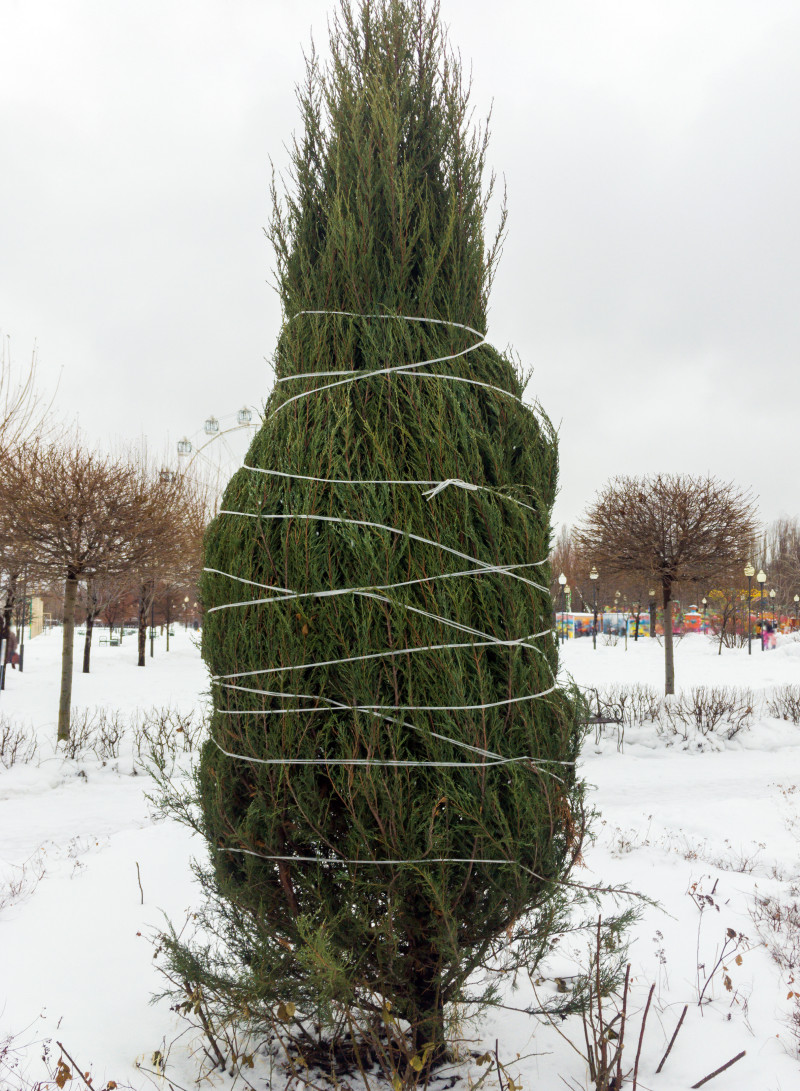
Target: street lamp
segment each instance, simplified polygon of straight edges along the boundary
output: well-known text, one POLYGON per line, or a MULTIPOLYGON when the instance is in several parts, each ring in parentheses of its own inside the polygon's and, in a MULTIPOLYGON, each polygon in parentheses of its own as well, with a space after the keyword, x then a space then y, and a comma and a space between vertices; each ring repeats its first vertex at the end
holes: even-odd
POLYGON ((595 566, 593 566, 588 576, 592 582, 593 594, 593 628, 592 632, 593 638, 593 649, 596 650, 597 622, 597 597, 596 593, 599 574, 595 566))
POLYGON ((775 604, 776 592, 774 588, 770 590, 769 595, 771 602, 772 612, 773 630, 776 631, 776 623, 775 604))
POLYGON ((763 625, 763 588, 767 577, 763 570, 759 570, 756 579, 760 586, 759 611, 759 621, 762 649, 764 652, 763 625))
POLYGON ((793 600, 795 605, 795 629, 797 629, 798 623, 798 603, 800 603, 800 594, 795 593, 793 600))
POLYGON ((25 630, 28 618, 27 576, 27 567, 23 571, 22 600, 22 622, 20 628, 19 660, 18 669, 21 674, 24 669, 24 652, 25 630))
POLYGON ((561 614, 562 614, 560 628, 561 643, 564 644, 564 621, 565 589, 567 578, 563 572, 559 575, 558 580, 561 590, 561 599, 562 603, 561 614))
POLYGON ((650 637, 655 639, 656 633, 656 589, 649 589, 649 595, 650 601, 649 605, 650 621, 650 637))
POLYGON ((744 569, 744 573, 748 581, 747 604, 748 609, 747 614, 748 655, 751 655, 752 651, 751 612, 751 580, 755 573, 754 565, 748 563, 744 569))
POLYGON ((707 598, 703 596, 702 600, 703 612, 703 631, 704 635, 707 635, 707 598))
MULTIPOLYGON (((571 589, 569 584, 565 584, 564 588, 565 604, 565 612, 571 612, 571 589)), ((565 627, 565 639, 569 639, 569 631, 566 627, 566 618, 564 619, 565 627)))

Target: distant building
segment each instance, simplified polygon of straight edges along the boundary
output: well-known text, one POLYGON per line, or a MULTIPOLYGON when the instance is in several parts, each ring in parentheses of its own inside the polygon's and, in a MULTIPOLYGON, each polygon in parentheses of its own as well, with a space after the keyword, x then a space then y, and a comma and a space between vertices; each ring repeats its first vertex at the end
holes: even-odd
POLYGON ((28 628, 26 635, 29 639, 39 635, 44 630, 44 604, 43 599, 37 596, 30 596, 27 601, 27 605, 26 620, 28 628))

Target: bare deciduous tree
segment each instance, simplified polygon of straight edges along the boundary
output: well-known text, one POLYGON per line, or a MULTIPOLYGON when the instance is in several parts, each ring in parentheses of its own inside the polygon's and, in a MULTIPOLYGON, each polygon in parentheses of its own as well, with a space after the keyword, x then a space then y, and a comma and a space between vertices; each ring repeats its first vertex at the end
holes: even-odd
POLYGON ((134 466, 124 460, 93 454, 75 438, 54 443, 32 442, 7 453, 1 500, 9 515, 12 542, 31 556, 38 571, 64 578, 64 619, 58 729, 58 740, 69 738, 76 598, 79 581, 104 573, 125 570, 137 562, 143 548, 137 531, 150 509, 152 500, 143 490, 134 466))
MULTIPOLYGON (((16 377, 13 365, 9 336, 0 334, 0 488, 8 475, 8 458, 22 445, 33 437, 52 430, 52 422, 47 418, 53 402, 46 403, 37 390, 36 381, 37 358, 34 346, 29 366, 16 377)), ((10 638, 11 622, 17 601, 19 587, 25 571, 30 569, 29 558, 12 536, 13 524, 8 504, 0 502, 0 592, 3 596, 3 610, 0 616, 0 641, 10 638)), ((0 670, 0 685, 5 681, 0 670)))
POLYGON ((763 554, 761 562, 768 575, 770 586, 776 590, 776 605, 783 612, 789 614, 794 605, 794 595, 800 592, 800 520, 796 517, 783 516, 772 523, 766 528, 762 545, 763 554))
POLYGON ((576 534, 576 543, 582 555, 608 574, 625 573, 644 577, 660 587, 664 607, 665 693, 674 694, 674 664, 672 622, 673 589, 677 583, 702 583, 735 565, 744 565, 751 555, 757 527, 752 497, 732 483, 724 483, 712 478, 660 474, 647 477, 616 477, 607 484, 590 505, 576 534))
POLYGON ((159 590, 174 584, 196 583, 201 561, 202 535, 207 519, 205 495, 195 480, 187 476, 155 470, 144 453, 138 460, 137 472, 141 485, 149 500, 137 530, 136 541, 137 559, 131 570, 138 603, 138 665, 144 668, 146 661, 146 637, 148 613, 152 613, 159 590))
POLYGON ((83 659, 83 673, 90 673, 91 650, 94 627, 100 617, 105 617, 110 629, 109 617, 114 618, 129 587, 129 573, 114 572, 101 572, 87 577, 79 595, 80 605, 84 614, 85 632, 83 659))
POLYGON ((188 487, 182 514, 181 531, 181 549, 171 566, 164 568, 158 581, 156 589, 156 604, 166 628, 166 650, 169 651, 170 624, 175 620, 180 605, 186 597, 195 602, 198 597, 198 583, 202 568, 202 550, 203 538, 207 522, 205 505, 200 497, 188 487))
POLYGON ((48 417, 52 404, 52 399, 48 404, 41 396, 36 386, 37 355, 35 346, 32 352, 30 363, 17 380, 15 376, 9 338, 0 334, 0 455, 25 443, 35 435, 41 435, 51 427, 48 417))
POLYGON ((718 654, 722 654, 723 647, 730 648, 742 647, 747 641, 749 626, 748 597, 742 564, 736 563, 715 574, 714 583, 708 591, 708 608, 711 615, 711 624, 714 635, 718 640, 718 654))

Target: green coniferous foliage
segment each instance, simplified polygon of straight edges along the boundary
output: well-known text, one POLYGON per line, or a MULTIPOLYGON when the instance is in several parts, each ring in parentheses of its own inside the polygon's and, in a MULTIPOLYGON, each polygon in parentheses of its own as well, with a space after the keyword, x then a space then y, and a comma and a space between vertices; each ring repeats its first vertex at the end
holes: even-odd
POLYGON ((248 970, 250 993, 307 1006, 325 1000, 390 1009, 409 1022, 415 1047, 443 1041, 444 1011, 504 934, 523 935, 541 951, 562 903, 560 886, 580 846, 581 789, 573 774, 579 739, 575 701, 553 682, 557 667, 546 564, 557 469, 556 441, 547 419, 522 404, 523 383, 513 362, 475 336, 486 329, 487 299, 497 247, 486 248, 485 132, 473 130, 459 64, 447 47, 434 5, 401 0, 363 0, 357 10, 343 3, 332 25, 331 58, 324 69, 313 55, 300 99, 304 130, 293 146, 293 181, 285 198, 276 198, 271 230, 286 321, 275 352, 276 384, 244 467, 232 479, 206 540, 203 652, 215 680, 211 737, 203 750, 198 782, 216 889, 230 909, 230 939, 248 970), (471 491, 456 483, 426 496, 437 483, 452 479, 482 487, 471 491), (524 564, 509 574, 481 568, 524 564))

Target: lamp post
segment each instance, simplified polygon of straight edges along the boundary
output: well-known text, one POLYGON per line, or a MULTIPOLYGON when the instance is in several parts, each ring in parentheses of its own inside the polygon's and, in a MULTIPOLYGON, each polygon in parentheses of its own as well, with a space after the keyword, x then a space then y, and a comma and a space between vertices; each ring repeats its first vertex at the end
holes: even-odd
POLYGON ((751 611, 751 580, 755 573, 754 565, 748 563, 743 570, 748 582, 747 599, 747 626, 748 648, 748 655, 751 655, 752 651, 751 611))
POLYGON ((21 600, 21 611, 18 617, 18 626, 19 634, 18 655, 19 657, 18 668, 21 674, 24 668, 24 645, 25 631, 27 616, 27 599, 24 589, 21 600))
POLYGON ((795 629, 797 629, 798 623, 798 603, 800 603, 800 594, 795 593, 793 600, 795 605, 795 629))
POLYGON ((649 604, 650 624, 650 637, 655 639, 656 633, 656 589, 649 589, 649 596, 650 600, 649 604))
POLYGON ((564 619, 565 589, 567 578, 563 572, 559 575, 558 580, 561 590, 561 615, 561 622, 559 627, 561 642, 563 645, 564 641, 564 619))
POLYGON ((756 578, 759 585, 760 592, 759 603, 759 621, 761 640, 762 651, 764 651, 763 626, 763 589, 767 577, 763 570, 759 570, 756 578))
POLYGON ((706 597, 704 596, 701 601, 702 601, 703 611, 703 631, 704 635, 707 635, 707 607, 708 601, 706 597))
MULTIPOLYGON (((597 622, 597 582, 599 575, 597 568, 593 566, 589 574, 589 577, 592 583, 593 593, 593 627, 592 631, 593 639, 593 649, 596 650, 597 622)), ((795 597, 797 601, 798 596, 795 597)))
POLYGON ((624 647, 626 652, 628 649, 628 625, 629 611, 627 601, 627 595, 623 595, 623 616, 624 638, 624 647))
POLYGON ((775 604, 776 592, 774 588, 770 590, 769 595, 771 602, 772 616, 773 630, 776 631, 776 619, 775 604))
MULTIPOLYGON (((571 598, 571 589, 569 584, 565 584, 564 588, 565 604, 565 612, 572 613, 571 598)), ((567 625, 566 617, 564 618, 565 632, 565 640, 569 640, 569 631, 567 625)))
POLYGON ((21 674, 24 669, 24 652, 25 632, 28 616, 27 581, 27 568, 23 573, 22 602, 22 619, 20 629, 19 660, 18 669, 21 674))
POLYGON ((621 595, 621 591, 617 590, 614 597, 614 608, 615 620, 614 624, 618 636, 619 618, 619 602, 621 595))

